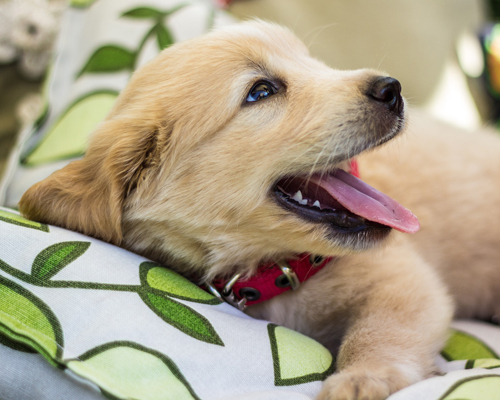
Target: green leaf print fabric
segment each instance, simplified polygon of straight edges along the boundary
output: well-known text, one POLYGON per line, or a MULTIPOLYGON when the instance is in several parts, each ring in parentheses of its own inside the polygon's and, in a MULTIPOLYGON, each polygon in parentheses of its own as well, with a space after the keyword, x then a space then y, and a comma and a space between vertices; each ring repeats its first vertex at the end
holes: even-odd
MULTIPOLYGON (((112 399, 155 399, 178 400, 187 399, 240 400, 253 399, 312 400, 320 390, 322 381, 335 370, 335 359, 325 348, 313 340, 291 330, 263 321, 254 320, 212 296, 170 269, 98 240, 53 226, 42 226, 24 219, 12 210, 0 209, 0 351, 12 355, 0 365, 0 395, 3 389, 1 376, 9 376, 9 369, 28 357, 43 357, 46 370, 41 367, 44 374, 55 368, 66 373, 53 377, 63 389, 73 378, 77 394, 82 379, 88 381, 92 392, 112 399)), ((500 328, 489 324, 457 320, 437 365, 444 375, 420 382, 390 396, 390 400, 428 399, 432 400, 497 399, 500 379, 500 328)), ((32 400, 57 399, 53 392, 47 391, 45 397, 38 391, 32 400)), ((5 384, 15 400, 19 387, 5 384)), ((33 358, 21 370, 31 371, 33 358)))
POLYGON ((292 330, 272 324, 268 324, 268 331, 272 350, 275 381, 275 386, 289 386, 317 380, 323 380, 334 371, 334 361, 332 356, 328 350, 319 345, 313 340, 292 330))
POLYGON ((448 360, 461 360, 469 358, 480 359, 498 359, 498 356, 495 351, 489 348, 489 346, 479 339, 471 335, 461 331, 453 330, 447 343, 441 354, 448 360))
POLYGON ((474 400, 495 400, 499 398, 500 390, 500 376, 481 376, 467 379, 460 381, 445 394, 442 400, 461 400, 465 399, 474 400))
POLYGON ((21 164, 31 168, 49 163, 55 160, 63 160, 81 156, 83 155, 89 135, 105 117, 112 107, 119 93, 111 90, 99 90, 99 91, 88 93, 69 105, 67 109, 46 135, 42 141, 29 153, 21 160, 21 164), (71 131, 71 135, 67 134, 71 131))
POLYGON ((46 357, 48 361, 56 365, 61 355, 63 343, 62 331, 59 321, 50 308, 40 299, 21 286, 5 278, 0 276, 0 331, 7 340, 17 341, 22 345, 26 345, 34 349, 46 357))
POLYGON ((264 321, 254 320, 214 297, 172 270, 119 248, 83 235, 52 226, 44 230, 33 229, 30 221, 24 220, 13 210, 1 209, 3 218, 0 223, 0 345, 20 355, 38 353, 46 359, 47 368, 58 368, 92 383, 97 391, 109 398, 128 399, 242 399, 249 394, 255 399, 312 399, 319 391, 322 379, 333 370, 334 359, 322 345, 300 334, 264 321))
POLYGON ((101 387, 109 392, 115 393, 118 397, 154 400, 158 399, 181 400, 200 400, 174 363, 166 356, 160 353, 144 347, 135 343, 123 342, 112 342, 94 349, 82 355, 76 360, 68 360, 68 366, 80 375, 96 382, 101 387))
POLYGON ((38 254, 33 263, 31 274, 33 278, 43 280, 48 280, 63 268, 80 256, 89 248, 91 242, 60 242, 48 247, 38 254))
POLYGON ((0 209, 0 221, 1 221, 21 226, 40 230, 45 232, 49 232, 48 226, 44 224, 32 221, 30 221, 19 215, 0 209))

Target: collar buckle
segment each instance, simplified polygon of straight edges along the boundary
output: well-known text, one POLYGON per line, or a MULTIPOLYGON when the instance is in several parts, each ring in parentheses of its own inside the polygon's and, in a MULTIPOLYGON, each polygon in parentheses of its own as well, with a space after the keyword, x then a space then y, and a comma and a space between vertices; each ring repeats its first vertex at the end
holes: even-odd
POLYGON ((297 290, 300 286, 300 281, 297 275, 293 269, 292 269, 286 261, 280 260, 282 261, 277 261, 276 263, 288 280, 289 283, 292 290, 297 290))
POLYGON ((235 274, 225 285, 223 289, 220 291, 215 288, 215 286, 210 283, 206 284, 209 292, 221 300, 227 303, 241 311, 244 311, 246 308, 246 304, 247 300, 244 296, 242 299, 238 299, 235 294, 232 288, 236 282, 240 278, 241 274, 235 274))

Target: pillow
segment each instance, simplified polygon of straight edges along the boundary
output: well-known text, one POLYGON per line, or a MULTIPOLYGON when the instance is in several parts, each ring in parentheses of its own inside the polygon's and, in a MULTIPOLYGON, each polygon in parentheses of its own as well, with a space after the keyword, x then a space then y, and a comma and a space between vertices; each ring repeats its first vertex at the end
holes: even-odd
POLYGON ((117 96, 127 83, 133 71, 155 56, 159 51, 175 42, 184 40, 203 34, 213 27, 222 26, 236 22, 226 13, 216 8, 210 0, 72 0, 63 17, 60 35, 56 48, 56 57, 46 79, 44 91, 45 106, 42 113, 33 125, 24 128, 11 155, 3 178, 0 184, 0 204, 16 207, 21 196, 29 187, 84 154, 89 135, 112 107, 117 96))
MULTIPOLYGON (((0 342, 11 351, 9 359, 18 363, 17 357, 26 357, 26 352, 37 352, 45 358, 47 370, 56 367, 93 383, 94 389, 118 398, 149 399, 245 399, 312 399, 319 391, 323 379, 333 371, 334 362, 330 353, 317 342, 291 330, 252 318, 224 303, 171 270, 125 250, 86 236, 56 227, 29 221, 6 209, 0 209, 0 342)), ((64 383, 67 387, 68 374, 62 374, 64 383)), ((3 359, 0 370, 10 365, 3 359)), ((53 380, 58 385, 62 377, 53 380)), ((29 397, 19 395, 16 399, 29 397)))
MULTIPOLYGON (((171 270, 125 250, 75 232, 27 220, 12 210, 0 209, 0 353, 0 396, 3 400, 34 399, 96 399, 102 393, 111 398, 137 399, 274 400, 312 400, 320 391, 321 381, 334 371, 334 358, 324 347, 313 340, 286 328, 252 318, 214 297, 171 270)), ((497 399, 500 392, 500 327, 478 322, 456 321, 448 343, 437 363, 444 376, 422 381, 390 396, 391 400, 424 399, 448 400, 462 398, 484 400, 497 399)))

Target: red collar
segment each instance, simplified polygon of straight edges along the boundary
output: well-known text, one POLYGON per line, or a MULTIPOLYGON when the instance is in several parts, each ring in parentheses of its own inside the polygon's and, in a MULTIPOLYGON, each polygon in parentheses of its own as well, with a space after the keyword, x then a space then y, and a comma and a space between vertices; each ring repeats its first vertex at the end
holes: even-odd
POLYGON ((239 279, 239 275, 235 275, 231 280, 214 280, 209 288, 211 292, 230 304, 242 310, 247 306, 254 305, 272 298, 291 289, 297 289, 300 284, 321 270, 333 257, 329 257, 313 256, 307 253, 302 253, 295 259, 279 262, 273 262, 260 265, 256 274, 245 280, 239 279))
MULTIPOLYGON (((295 290, 299 287, 301 283, 307 280, 318 272, 334 258, 328 257, 314 256, 308 253, 303 253, 293 259, 279 262, 272 262, 260 265, 255 275, 245 280, 241 279, 239 274, 234 276, 228 280, 214 280, 211 284, 207 286, 210 292, 225 301, 243 311, 246 306, 254 305, 272 298, 291 289, 295 290)), ((350 164, 350 173, 359 178, 359 170, 356 160, 352 160, 350 164)))

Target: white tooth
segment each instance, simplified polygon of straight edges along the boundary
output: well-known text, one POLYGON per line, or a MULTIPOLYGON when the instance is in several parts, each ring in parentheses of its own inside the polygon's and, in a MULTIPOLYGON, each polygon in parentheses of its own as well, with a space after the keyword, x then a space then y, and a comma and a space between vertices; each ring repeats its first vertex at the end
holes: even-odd
POLYGON ((300 199, 299 204, 303 205, 307 205, 308 204, 308 200, 306 199, 302 199, 304 200, 301 200, 300 199))
POLYGON ((302 194, 300 190, 296 192, 292 198, 294 200, 300 203, 302 200, 302 194))
POLYGON ((320 204, 318 200, 316 200, 313 204, 314 207, 316 207, 320 208, 320 204))

